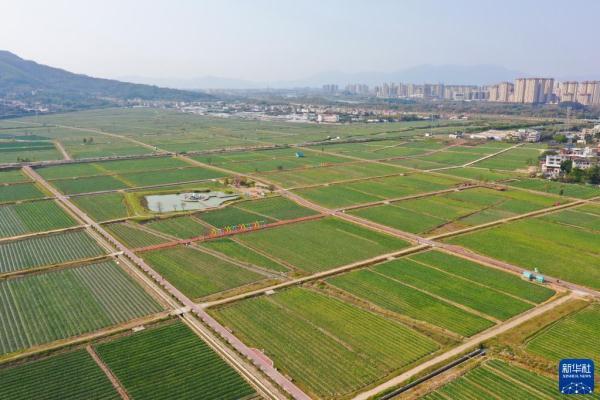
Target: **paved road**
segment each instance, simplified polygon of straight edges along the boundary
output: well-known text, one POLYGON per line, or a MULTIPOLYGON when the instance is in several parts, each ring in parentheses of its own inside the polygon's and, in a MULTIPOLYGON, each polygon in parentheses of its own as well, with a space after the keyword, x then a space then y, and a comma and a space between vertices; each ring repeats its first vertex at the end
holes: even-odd
POLYGON ((292 398, 300 400, 310 400, 309 396, 248 347, 204 310, 193 302, 169 282, 154 270, 139 257, 118 241, 100 225, 94 221, 86 214, 71 203, 69 199, 52 186, 30 167, 23 167, 27 174, 50 191, 68 209, 97 232, 107 241, 121 252, 126 258, 130 260, 150 276, 167 292, 192 311, 203 323, 209 327, 249 360, 266 375, 286 391, 292 398))
POLYGON ((470 339, 462 344, 415 367, 393 378, 386 382, 371 389, 361 393, 353 398, 353 400, 367 400, 381 392, 395 387, 433 366, 456 357, 465 352, 477 346, 483 342, 516 327, 521 324, 546 312, 576 297, 573 293, 535 308, 518 316, 479 334, 474 336, 470 339))

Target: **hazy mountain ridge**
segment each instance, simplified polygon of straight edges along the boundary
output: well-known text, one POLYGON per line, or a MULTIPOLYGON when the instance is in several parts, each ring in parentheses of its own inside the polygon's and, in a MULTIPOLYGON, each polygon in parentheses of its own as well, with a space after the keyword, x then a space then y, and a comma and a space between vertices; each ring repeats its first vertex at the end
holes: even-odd
POLYGON ((155 86, 130 83, 108 79, 96 78, 81 74, 77 74, 61 69, 39 64, 33 61, 25 60, 8 51, 0 51, 0 97, 21 100, 76 102, 81 101, 92 103, 102 103, 110 99, 118 99, 123 100, 139 98, 145 100, 202 100, 212 97, 206 94, 172 89, 162 88, 155 86))
POLYGON ((384 82, 425 83, 463 84, 482 85, 492 84, 504 81, 511 81, 526 74, 495 65, 476 65, 472 66, 456 65, 422 65, 390 72, 369 71, 350 73, 339 71, 328 71, 317 74, 304 79, 281 81, 266 81, 262 82, 209 76, 185 79, 179 78, 159 78, 128 76, 126 79, 137 83, 156 84, 183 89, 242 89, 275 88, 320 87, 330 83, 338 84, 341 88, 350 83, 361 83, 373 86, 384 82))

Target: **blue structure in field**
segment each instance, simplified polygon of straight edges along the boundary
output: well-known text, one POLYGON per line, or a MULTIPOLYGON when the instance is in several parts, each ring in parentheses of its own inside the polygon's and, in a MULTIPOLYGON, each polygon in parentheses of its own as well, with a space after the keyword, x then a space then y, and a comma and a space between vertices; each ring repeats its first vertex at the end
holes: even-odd
POLYGON ((295 153, 295 156, 298 158, 304 158, 305 156, 303 152, 299 151, 295 153))
POLYGON ((539 272, 537 268, 535 268, 534 272, 528 271, 523 271, 522 275, 525 279, 530 280, 534 280, 539 283, 544 283, 545 279, 543 275, 539 274, 539 272))

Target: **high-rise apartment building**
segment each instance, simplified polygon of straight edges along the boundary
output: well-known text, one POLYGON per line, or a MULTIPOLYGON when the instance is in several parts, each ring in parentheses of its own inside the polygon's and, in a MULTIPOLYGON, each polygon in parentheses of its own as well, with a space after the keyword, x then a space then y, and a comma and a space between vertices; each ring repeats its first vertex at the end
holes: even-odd
POLYGON ((551 101, 553 92, 554 83, 554 79, 550 78, 519 78, 515 80, 513 102, 533 104, 538 103, 545 103, 551 101))

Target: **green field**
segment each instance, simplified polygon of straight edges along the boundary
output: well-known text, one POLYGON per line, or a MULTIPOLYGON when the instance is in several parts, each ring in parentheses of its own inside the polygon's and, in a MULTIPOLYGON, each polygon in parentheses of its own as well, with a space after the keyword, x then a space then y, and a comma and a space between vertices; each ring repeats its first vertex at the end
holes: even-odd
POLYGON ((135 187, 168 184, 182 182, 213 179, 223 177, 224 173, 208 169, 197 167, 190 167, 186 168, 172 169, 158 171, 130 173, 120 175, 120 178, 124 181, 129 183, 131 187, 135 187))
POLYGON ((593 197, 600 196, 600 188, 591 185, 579 184, 572 184, 540 179, 524 179, 509 183, 512 186, 544 192, 555 194, 587 199, 593 197))
MULTIPOLYGON (((558 390, 556 381, 541 374, 530 371, 500 360, 488 360, 433 392, 421 398, 425 400, 470 399, 476 400, 481 399, 557 399, 564 398, 558 390)), ((596 395, 591 398, 598 398, 596 395)))
POLYGON ((540 355, 553 361, 558 361, 564 358, 588 358, 593 359, 596 365, 600 364, 600 340, 598 340, 598 334, 600 327, 600 306, 597 302, 584 309, 566 317, 565 318, 543 330, 527 342, 526 349, 532 353, 540 355))
POLYGON ((18 183, 7 186, 0 185, 0 203, 20 201, 22 200, 37 199, 42 198, 47 196, 33 183, 18 183))
POLYGON ((513 297, 506 293, 493 289, 478 282, 444 272, 432 266, 422 264, 410 258, 391 261, 374 267, 373 271, 393 280, 397 280, 401 283, 451 302, 465 306, 482 314, 500 320, 504 320, 521 313, 535 306, 518 298, 513 297))
POLYGON ((455 178, 421 174, 410 174, 403 176, 372 179, 349 183, 329 185, 295 190, 296 194, 326 207, 344 207, 352 205, 377 201, 446 189, 459 185, 463 180, 455 178))
POLYGON ((239 202, 218 210, 205 212, 196 214, 196 217, 208 223, 213 226, 220 228, 241 224, 252 224, 258 221, 265 223, 271 223, 280 220, 286 220, 309 216, 316 214, 316 212, 298 205, 292 201, 282 197, 272 197, 264 199, 239 202))
POLYGON ((494 325, 491 321, 475 315, 425 293, 405 285, 398 281, 377 273, 371 270, 360 270, 329 279, 328 282, 341 289, 385 309, 417 320, 421 320, 464 336, 470 336, 494 325))
POLYGON ((513 178, 518 175, 513 172, 501 171, 491 169, 472 167, 463 167, 459 168, 448 169, 440 172, 446 175, 451 175, 481 181, 496 181, 508 179, 513 178))
POLYGON ((72 352, 61 354, 22 364, 0 368, 0 399, 13 400, 30 400, 34 399, 55 400, 77 399, 100 400, 118 400, 120 397, 104 373, 85 350, 78 350, 72 352))
POLYGON ((144 224, 147 227, 161 233, 175 237, 175 238, 186 239, 203 235, 209 233, 209 228, 204 225, 192 216, 183 216, 177 217, 154 220, 144 224))
POLYGON ((44 236, 40 236, 16 241, 4 242, 0 242, 0 274, 44 266, 68 262, 76 260, 99 256, 105 254, 104 249, 99 246, 93 238, 88 235, 85 231, 80 230, 44 236))
POLYGON ((556 293, 553 290, 547 287, 537 284, 528 282, 513 274, 507 273, 497 269, 487 267, 468 260, 438 251, 428 251, 409 256, 409 258, 416 261, 440 270, 457 277, 473 281, 494 289, 534 303, 540 303, 546 301, 556 293))
POLYGON ((0 332, 0 354, 10 353, 28 347, 94 331, 102 328, 160 311, 161 307, 117 265, 111 262, 105 262, 0 281, 0 326, 4 327, 0 332))
POLYGON ((143 258, 158 272, 187 296, 191 298, 199 298, 255 282, 265 278, 265 276, 249 270, 195 249, 186 247, 175 247, 171 248, 143 253, 143 258))
POLYGON ((178 399, 227 400, 248 399, 256 397, 255 390, 185 325, 181 321, 157 327, 152 327, 142 332, 102 344, 96 345, 97 352, 122 384, 132 399, 178 399))
POLYGON ((351 214, 402 230, 413 233, 436 233, 440 231, 451 231, 518 215, 566 202, 565 200, 514 190, 501 191, 484 188, 475 188, 452 193, 395 202, 388 205, 379 205, 350 211, 351 214))
POLYGON ((202 162, 206 164, 214 165, 234 171, 244 173, 260 172, 278 170, 286 170, 299 168, 319 166, 325 164, 333 164, 347 161, 346 159, 325 153, 307 150, 290 148, 267 150, 259 150, 248 153, 244 152, 239 153, 235 152, 216 155, 211 154, 191 157, 194 159, 202 162), (302 152, 305 157, 296 157, 296 152, 302 152))
POLYGON ((357 261, 400 250, 408 246, 408 243, 400 239, 384 234, 372 231, 354 224, 333 218, 326 218, 318 220, 298 223, 248 233, 238 236, 239 240, 250 247, 269 254, 278 259, 289 263, 302 270, 312 273, 330 269, 357 261))
POLYGON ((401 324, 314 291, 301 288, 292 288, 270 296, 248 299, 213 311, 216 317, 222 321, 250 346, 265 350, 278 369, 292 377, 296 383, 316 397, 323 398, 341 397, 382 379, 393 372, 439 349, 436 343, 401 324))
POLYGON ((307 168, 299 170, 287 171, 281 171, 261 174, 266 180, 274 182, 287 188, 332 182, 336 181, 363 178, 393 174, 399 174, 406 171, 403 168, 380 164, 355 162, 356 163, 341 165, 335 165, 328 167, 307 168))
POLYGON ((126 222, 124 223, 114 223, 105 225, 104 228, 108 230, 112 234, 123 244, 131 249, 136 248, 149 246, 167 242, 169 240, 142 229, 137 224, 126 222))
POLYGON ((52 200, 48 200, 17 204, 0 206, 0 237, 6 237, 71 227, 77 224, 70 216, 66 214, 58 204, 52 200))
POLYGON ((31 180, 18 169, 14 169, 12 170, 0 170, 0 184, 14 183, 30 181, 31 180))
POLYGON ((229 238, 223 238, 208 241, 201 243, 200 246, 210 250, 217 251, 240 262, 257 266, 263 268, 281 272, 287 272, 288 268, 261 254, 229 238))
POLYGON ((75 205, 91 217, 97 221, 105 221, 128 217, 129 213, 123 193, 107 193, 97 195, 79 196, 71 198, 75 205))
POLYGON ((458 244, 495 258, 532 270, 537 267, 544 274, 597 289, 600 288, 600 255, 597 250, 600 246, 600 236, 597 229, 600 224, 600 214, 588 211, 599 210, 600 206, 588 206, 590 209, 578 208, 567 210, 541 217, 526 219, 447 239, 451 243, 458 244), (576 219, 568 218, 567 224, 561 220, 565 217, 573 214, 581 216, 576 219))
POLYGON ((505 170, 515 170, 526 169, 530 166, 537 166, 539 163, 538 158, 541 153, 540 150, 533 148, 516 148, 479 162, 473 165, 477 167, 505 170))
POLYGON ((79 178, 72 178, 50 181, 50 183, 64 194, 73 194, 88 193, 113 190, 124 189, 130 186, 115 176, 107 175, 79 178))

